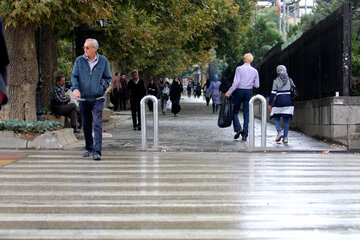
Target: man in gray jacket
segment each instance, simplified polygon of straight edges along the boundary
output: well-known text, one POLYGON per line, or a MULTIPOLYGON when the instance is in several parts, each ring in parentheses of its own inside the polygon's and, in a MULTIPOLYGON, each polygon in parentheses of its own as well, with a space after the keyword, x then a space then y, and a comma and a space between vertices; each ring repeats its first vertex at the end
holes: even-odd
POLYGON ((72 85, 71 89, 74 93, 74 97, 80 99, 80 103, 79 105, 83 128, 85 139, 85 151, 82 157, 88 157, 93 153, 93 159, 98 161, 101 159, 102 141, 102 113, 104 101, 104 95, 106 90, 110 84, 112 75, 110 70, 109 63, 106 57, 97 53, 99 45, 96 39, 86 39, 84 46, 84 55, 78 57, 75 62, 71 79, 72 85), (92 134, 92 127, 94 124, 94 140, 92 134))

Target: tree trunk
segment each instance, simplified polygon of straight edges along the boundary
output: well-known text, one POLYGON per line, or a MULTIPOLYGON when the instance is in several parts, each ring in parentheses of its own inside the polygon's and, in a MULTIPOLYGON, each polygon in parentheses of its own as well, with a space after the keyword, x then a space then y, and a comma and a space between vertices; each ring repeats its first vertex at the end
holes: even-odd
POLYGON ((41 93, 41 102, 43 107, 47 107, 49 102, 50 96, 50 92, 52 88, 55 84, 55 79, 58 73, 58 66, 57 53, 56 42, 53 29, 50 25, 43 25, 41 29, 41 55, 40 53, 41 59, 41 70, 43 83, 41 93))
POLYGON ((38 80, 38 68, 36 54, 35 29, 34 24, 29 24, 25 25, 21 23, 15 28, 10 26, 5 29, 6 42, 9 54, 10 62, 8 69, 8 84, 7 86, 9 98, 8 104, 4 106, 3 110, 0 113, 0 119, 4 120, 17 118, 21 120, 36 121, 35 92, 38 80))

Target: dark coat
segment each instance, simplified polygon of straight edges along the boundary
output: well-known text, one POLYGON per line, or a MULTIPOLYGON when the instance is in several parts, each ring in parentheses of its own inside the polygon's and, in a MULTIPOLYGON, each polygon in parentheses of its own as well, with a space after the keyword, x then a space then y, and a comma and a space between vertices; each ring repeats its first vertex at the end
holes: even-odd
POLYGON ((182 90, 183 92, 183 87, 181 83, 180 85, 175 82, 174 81, 171 85, 170 90, 170 95, 169 93, 170 99, 171 100, 173 104, 174 102, 177 103, 180 101, 182 90))
POLYGON ((170 94, 169 94, 171 102, 172 102, 172 110, 171 108, 172 113, 177 114, 179 113, 181 109, 180 102, 181 94, 183 90, 183 87, 181 83, 180 85, 174 81, 171 86, 170 89, 170 94))
POLYGON ((150 84, 149 82, 148 88, 148 94, 149 94, 153 95, 157 97, 158 88, 157 87, 155 83, 154 84, 150 84), (150 89, 155 89, 153 90, 149 90, 150 89))
POLYGON ((135 84, 134 80, 132 78, 128 83, 128 91, 130 100, 133 101, 140 102, 142 98, 146 95, 146 90, 144 81, 141 79, 140 78, 138 84, 135 84))
POLYGON ((6 44, 4 31, 3 22, 2 18, 0 17, 0 65, 0 108, 1 110, 1 106, 6 104, 8 100, 8 96, 6 88, 7 82, 7 65, 10 63, 6 44))

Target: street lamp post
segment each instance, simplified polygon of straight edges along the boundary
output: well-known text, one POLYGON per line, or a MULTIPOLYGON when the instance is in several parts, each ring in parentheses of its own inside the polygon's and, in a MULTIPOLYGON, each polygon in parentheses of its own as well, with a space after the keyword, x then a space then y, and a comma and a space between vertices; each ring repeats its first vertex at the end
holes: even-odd
POLYGON ((283 41, 287 40, 286 39, 286 0, 283 0, 283 41))

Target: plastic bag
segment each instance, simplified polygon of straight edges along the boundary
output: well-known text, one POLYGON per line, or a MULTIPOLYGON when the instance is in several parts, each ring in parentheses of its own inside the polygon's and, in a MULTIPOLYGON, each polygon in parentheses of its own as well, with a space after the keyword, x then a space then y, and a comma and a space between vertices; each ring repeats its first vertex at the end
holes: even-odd
POLYGON ((172 107, 172 103, 169 99, 166 103, 166 109, 171 109, 172 107))
POLYGON ((222 102, 219 113, 218 122, 218 126, 221 128, 225 128, 231 126, 233 118, 233 105, 231 99, 232 98, 225 98, 222 102))

